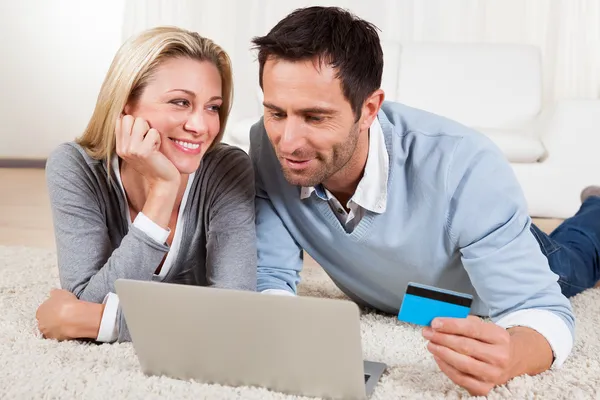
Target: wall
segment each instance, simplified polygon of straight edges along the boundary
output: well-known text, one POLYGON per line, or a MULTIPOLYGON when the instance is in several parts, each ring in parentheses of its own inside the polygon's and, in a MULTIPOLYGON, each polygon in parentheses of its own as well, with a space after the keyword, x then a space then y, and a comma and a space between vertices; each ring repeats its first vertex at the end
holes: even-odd
POLYGON ((341 6, 374 23, 379 29, 382 40, 402 43, 421 42, 456 42, 521 43, 539 46, 543 57, 544 77, 544 102, 548 104, 560 99, 571 98, 600 98, 600 0, 359 0, 218 0, 126 0, 125 16, 123 29, 124 37, 156 25, 171 24, 194 30, 212 38, 229 52, 234 66, 236 97, 231 120, 259 115, 263 110, 257 99, 258 71, 255 53, 250 51, 250 40, 253 36, 266 34, 280 19, 295 8, 310 5, 330 5, 341 6))
POLYGON ((0 158, 45 158, 59 143, 71 140, 82 132, 92 112, 98 92, 105 74, 122 39, 124 0, 18 0, 20 1, 0 1, 0 158))
POLYGON ((452 42, 501 42, 534 44, 541 48, 544 59, 544 90, 546 103, 565 98, 598 98, 600 94, 600 0, 341 0, 321 1, 299 0, 65 0, 0 0, 0 158, 26 158, 45 157, 58 143, 69 140, 80 134, 91 114, 102 79, 121 41, 132 34, 156 25, 171 24, 195 30, 214 39, 229 52, 234 64, 236 94, 231 121, 261 114, 262 108, 257 100, 257 65, 254 52, 250 52, 250 40, 252 36, 265 34, 277 21, 294 8, 314 4, 336 5, 348 8, 378 25, 382 39, 403 42, 439 41, 452 42))

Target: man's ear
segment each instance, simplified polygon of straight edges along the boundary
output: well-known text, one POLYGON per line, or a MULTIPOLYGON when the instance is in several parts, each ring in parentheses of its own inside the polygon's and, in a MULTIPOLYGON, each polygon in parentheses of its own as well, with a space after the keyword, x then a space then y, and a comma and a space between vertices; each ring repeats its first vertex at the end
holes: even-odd
POLYGON ((384 90, 378 89, 371 94, 365 101, 362 108, 362 113, 360 126, 360 130, 365 130, 369 128, 373 122, 377 115, 385 98, 384 90))

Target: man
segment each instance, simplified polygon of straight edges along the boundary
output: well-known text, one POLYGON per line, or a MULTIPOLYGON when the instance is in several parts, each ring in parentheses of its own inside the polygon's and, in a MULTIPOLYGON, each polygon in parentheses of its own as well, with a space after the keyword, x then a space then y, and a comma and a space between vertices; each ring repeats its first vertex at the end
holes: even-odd
POLYGON ((302 249, 308 252, 346 294, 356 302, 389 313, 398 313, 408 281, 417 282, 473 294, 473 314, 492 318, 490 323, 476 317, 436 320, 422 332, 440 369, 453 381, 475 395, 486 395, 493 387, 521 374, 536 374, 564 363, 573 346, 574 318, 568 297, 594 285, 598 281, 600 252, 600 188, 588 189, 580 212, 557 229, 551 239, 530 223, 525 199, 506 159, 487 138, 453 121, 396 103, 385 102, 380 86, 383 66, 382 52, 375 27, 338 8, 311 7, 297 10, 278 23, 268 34, 253 41, 259 51, 260 83, 264 93, 264 116, 251 130, 251 156, 255 165, 257 183, 258 289, 263 292, 295 295, 302 263, 302 249))

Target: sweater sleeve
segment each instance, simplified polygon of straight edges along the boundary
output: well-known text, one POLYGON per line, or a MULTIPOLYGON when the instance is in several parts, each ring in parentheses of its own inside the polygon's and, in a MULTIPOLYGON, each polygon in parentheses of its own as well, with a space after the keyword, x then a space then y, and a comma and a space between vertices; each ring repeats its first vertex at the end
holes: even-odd
POLYGON ((118 247, 113 250, 108 233, 108 224, 122 222, 118 221, 106 221, 104 200, 84 157, 72 146, 65 144, 54 151, 47 160, 46 175, 52 213, 57 251, 59 273, 61 286, 75 294, 79 299, 100 304, 107 294, 115 291, 115 281, 120 278, 140 280, 151 280, 153 273, 168 250, 168 245, 158 243, 136 225, 132 225, 118 247))
POLYGON ((530 313, 535 310, 537 319, 546 321, 538 326, 532 321, 529 327, 537 330, 548 340, 560 363, 566 358, 565 354, 556 355, 558 347, 570 351, 574 334, 574 317, 570 303, 562 293, 558 281, 558 276, 552 272, 547 259, 530 229, 531 223, 525 198, 510 165, 502 153, 492 145, 471 137, 466 137, 456 144, 453 160, 448 170, 447 191, 450 204, 447 223, 448 234, 452 243, 460 249, 462 262, 478 295, 489 308, 491 320, 501 325, 526 311, 530 313), (557 343, 558 337, 563 338, 565 331, 568 343, 557 343), (561 335, 551 335, 552 331, 561 333, 561 335), (553 324, 549 330, 548 321, 553 324))
POLYGON ((209 183, 206 189, 211 197, 208 212, 207 243, 207 278, 208 286, 222 288, 256 291, 256 241, 254 203, 255 190, 254 179, 254 172, 248 155, 240 149, 228 146, 219 150, 220 154, 212 158, 212 164, 208 167, 209 183))
POLYGON ((280 294, 284 292, 296 294, 303 262, 303 253, 302 249, 289 232, 276 210, 265 188, 263 179, 268 179, 268 173, 272 172, 268 164, 264 162, 269 156, 263 154, 268 150, 262 148, 262 144, 269 145, 262 121, 252 127, 250 153, 254 165, 256 177, 256 224, 258 263, 258 292, 280 294))

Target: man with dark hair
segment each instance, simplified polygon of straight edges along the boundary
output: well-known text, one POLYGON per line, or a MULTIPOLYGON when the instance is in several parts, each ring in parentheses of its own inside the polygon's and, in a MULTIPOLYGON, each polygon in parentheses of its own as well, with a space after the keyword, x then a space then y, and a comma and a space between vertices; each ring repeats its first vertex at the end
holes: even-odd
POLYGON ((581 210, 548 236, 531 223, 523 193, 505 157, 485 136, 448 119, 396 103, 386 102, 380 88, 383 66, 382 50, 375 27, 343 10, 330 7, 310 7, 294 11, 277 24, 265 37, 254 38, 260 65, 260 83, 264 93, 264 117, 251 128, 250 151, 255 167, 257 184, 258 290, 267 293, 295 295, 304 248, 352 300, 387 313, 398 313, 408 282, 417 282, 474 295, 472 314, 492 318, 490 323, 476 317, 436 319, 422 332, 439 367, 449 378, 472 394, 483 395, 517 375, 538 373, 563 364, 573 348, 574 318, 568 298, 597 283, 600 273, 600 188, 592 187, 583 192, 581 210))

